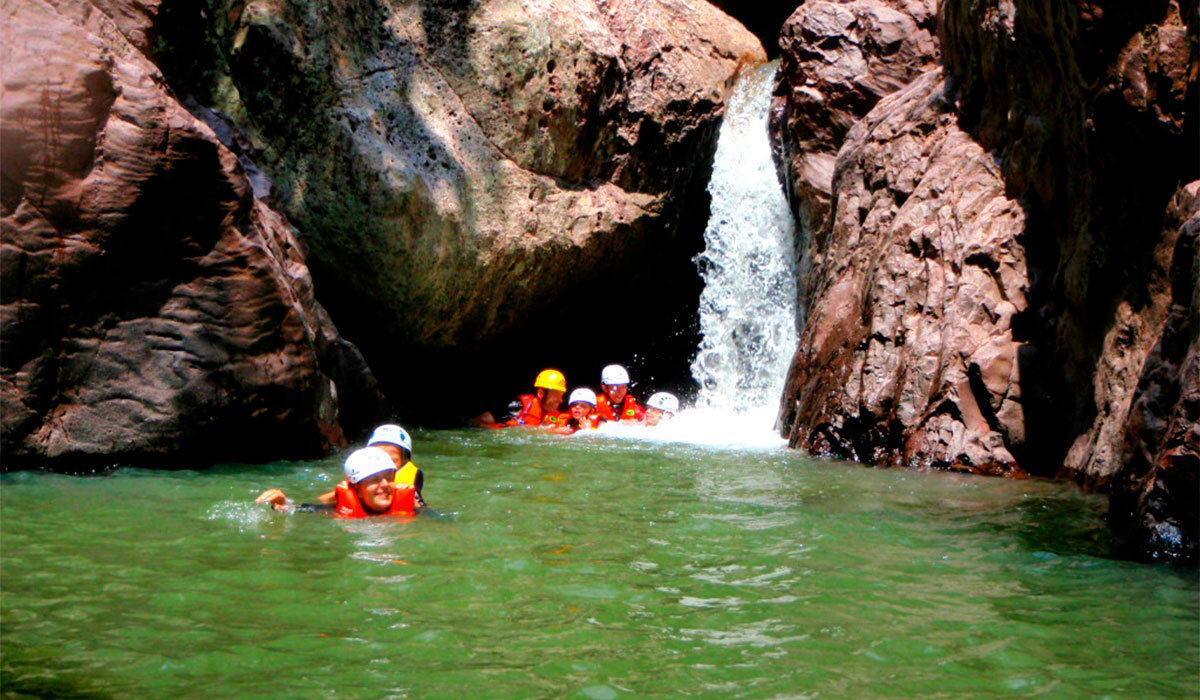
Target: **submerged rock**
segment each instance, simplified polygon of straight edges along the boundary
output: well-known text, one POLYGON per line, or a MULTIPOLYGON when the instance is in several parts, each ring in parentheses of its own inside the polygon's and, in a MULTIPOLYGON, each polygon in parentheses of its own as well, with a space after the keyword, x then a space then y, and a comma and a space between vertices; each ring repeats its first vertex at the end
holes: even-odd
MULTIPOLYGON (((706 200, 704 189, 726 96, 741 66, 766 59, 759 42, 736 22, 705 2, 680 3, 661 0, 570 0, 545 4, 496 0, 470 4, 428 0, 401 4, 310 5, 252 1, 216 3, 205 15, 216 56, 229 56, 202 80, 182 68, 166 70, 175 85, 230 114, 250 132, 285 210, 303 231, 322 296, 342 327, 364 350, 404 416, 462 411, 462 394, 487 395, 499 374, 527 384, 542 363, 562 362, 564 341, 573 339, 569 353, 599 364, 631 356, 698 295, 689 247, 698 246, 706 200), (680 221, 697 216, 694 241, 680 237, 680 221)), ((182 17, 163 30, 169 40, 194 27, 182 17)), ((167 52, 164 66, 181 65, 167 52)))
POLYGON ((4 6, 2 137, 0 372, 3 465, 69 469, 132 463, 192 464, 208 461, 313 456, 345 443, 344 433, 378 417, 383 404, 372 376, 354 347, 341 338, 315 297, 295 231, 279 213, 255 197, 237 156, 165 89, 160 73, 145 55, 151 8, 136 4, 31 1, 4 6))

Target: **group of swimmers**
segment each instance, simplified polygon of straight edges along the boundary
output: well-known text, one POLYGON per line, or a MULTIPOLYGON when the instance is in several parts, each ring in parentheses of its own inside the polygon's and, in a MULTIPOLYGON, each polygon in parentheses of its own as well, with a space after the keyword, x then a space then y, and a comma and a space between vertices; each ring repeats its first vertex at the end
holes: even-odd
MULTIPOLYGON (((560 411, 567 388, 565 376, 557 370, 547 369, 538 374, 534 383, 534 393, 519 396, 502 410, 486 412, 472 420, 477 425, 492 428, 518 427, 547 427, 557 434, 569 435, 584 430, 597 429, 603 422, 619 422, 653 426, 679 412, 679 400, 668 392, 654 393, 642 407, 629 392, 630 377, 622 365, 609 365, 602 370, 600 395, 588 387, 576 387, 567 398, 567 412, 560 411)), ((345 479, 331 491, 318 496, 318 503, 294 505, 280 489, 268 489, 257 497, 256 503, 269 503, 276 510, 311 512, 326 511, 343 518, 358 518, 379 515, 414 515, 427 505, 421 493, 425 475, 412 461, 412 438, 400 425, 386 424, 375 428, 366 446, 351 453, 344 463, 345 479)))
POLYGON ((494 428, 519 426, 534 427, 543 426, 552 428, 554 433, 570 435, 581 430, 596 429, 603 422, 639 423, 651 427, 679 411, 679 400, 669 392, 657 392, 650 397, 643 408, 629 391, 630 381, 629 373, 622 365, 607 365, 601 372, 601 394, 585 386, 575 388, 567 399, 568 411, 560 412, 567 386, 565 375, 554 369, 547 369, 538 374, 534 383, 534 393, 518 396, 501 411, 489 411, 475 418, 473 422, 477 425, 494 428))

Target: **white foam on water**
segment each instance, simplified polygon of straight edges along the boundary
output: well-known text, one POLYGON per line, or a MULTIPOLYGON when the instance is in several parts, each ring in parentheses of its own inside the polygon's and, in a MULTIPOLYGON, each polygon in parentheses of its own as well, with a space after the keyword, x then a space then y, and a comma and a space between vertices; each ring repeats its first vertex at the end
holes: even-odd
POLYGON ((239 531, 245 531, 272 519, 274 514, 270 507, 252 502, 227 500, 218 503, 210 507, 206 513, 205 518, 211 521, 229 521, 238 527, 239 531))
POLYGON ((603 423, 595 433, 639 440, 667 443, 682 443, 704 446, 743 449, 774 449, 786 446, 786 441, 773 429, 776 407, 767 406, 743 411, 702 408, 685 409, 671 419, 662 421, 654 427, 637 424, 603 423))

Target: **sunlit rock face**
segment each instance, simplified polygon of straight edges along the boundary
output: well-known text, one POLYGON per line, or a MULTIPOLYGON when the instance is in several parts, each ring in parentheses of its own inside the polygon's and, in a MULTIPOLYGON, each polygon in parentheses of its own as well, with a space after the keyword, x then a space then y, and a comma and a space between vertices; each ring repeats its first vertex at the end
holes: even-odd
MULTIPOLYGON (((936 24, 944 63, 878 104, 848 133, 834 164, 829 215, 816 211, 809 283, 810 309, 782 409, 783 426, 796 446, 873 463, 943 466, 977 471, 1070 476, 1093 490, 1115 490, 1113 518, 1135 534, 1134 547, 1145 556, 1196 557, 1197 412, 1194 407, 1194 298, 1192 201, 1197 170, 1196 75, 1195 2, 1106 3, 960 2, 942 2, 936 24)), ((790 162, 802 148, 792 132, 790 162)))
MULTIPOLYGON (((741 66, 765 59, 760 43, 738 23, 704 2, 597 0, 438 2, 224 3, 206 11, 211 43, 228 61, 207 74, 168 69, 177 90, 190 89, 246 127, 260 150, 257 163, 274 178, 277 196, 305 237, 320 292, 340 325, 364 350, 402 414, 420 419, 487 392, 498 374, 517 375, 525 386, 543 363, 562 363, 564 354, 619 362, 660 328, 685 276, 696 279, 686 248, 697 245, 708 200, 703 193, 724 101, 741 66), (680 222, 692 217, 694 241, 681 239, 680 222)), ((166 35, 184 35, 194 24, 181 16, 166 35)), ((699 291, 687 281, 692 306, 699 291)), ((164 67, 180 63, 164 53, 164 67)))
POLYGON ((958 126, 941 70, 934 70, 880 103, 852 129, 838 159, 831 222, 816 235, 809 289, 813 301, 785 392, 784 423, 789 426, 791 443, 812 451, 874 464, 917 465, 963 468, 989 473, 1007 473, 1020 468, 1008 445, 1023 442, 1017 342, 1011 329, 1014 317, 1027 309, 1028 282, 1023 247, 1016 241, 1026 225, 1022 208, 1008 197, 992 157, 958 126))
POLYGON ((383 401, 359 353, 341 337, 317 302, 294 230, 280 214, 255 197, 237 156, 168 92, 157 69, 145 56, 154 4, 31 1, 5 4, 0 146, 2 150, 0 356, 3 465, 71 469, 134 463, 177 465, 220 460, 314 456, 345 443, 344 433, 380 416, 383 401))
POLYGON ((791 204, 801 231, 815 231, 829 214, 835 158, 850 129, 884 97, 900 89, 937 64, 940 55, 935 34, 936 0, 819 0, 802 3, 782 26, 779 41, 782 50, 779 82, 771 123, 773 142, 791 204))

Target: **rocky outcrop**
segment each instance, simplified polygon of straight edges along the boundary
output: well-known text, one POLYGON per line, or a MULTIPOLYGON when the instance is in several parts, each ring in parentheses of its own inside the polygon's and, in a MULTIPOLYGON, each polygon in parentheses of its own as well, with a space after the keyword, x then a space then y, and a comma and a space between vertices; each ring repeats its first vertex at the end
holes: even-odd
POLYGON ((803 3, 785 22, 780 33, 781 56, 777 91, 771 124, 773 144, 791 204, 801 231, 816 231, 829 214, 835 158, 849 130, 883 98, 905 86, 936 64, 940 56, 934 31, 936 0, 819 0, 803 3))
POLYGON ((1019 345, 1013 338, 1013 318, 1027 309, 1028 282, 1023 248, 1017 240, 1025 225, 1024 211, 1009 197, 991 156, 959 128, 941 71, 936 69, 883 101, 852 129, 838 160, 831 223, 816 235, 810 290, 813 303, 785 390, 784 424, 790 427, 790 441, 811 451, 874 464, 952 467, 1004 474, 1020 468, 1011 451, 1023 445, 1019 345))
MULTIPOLYGON (((615 307, 603 342, 572 344, 578 360, 601 364, 648 347, 698 295, 689 249, 699 245, 706 199, 703 193, 725 97, 742 64, 764 60, 763 48, 744 28, 704 1, 684 4, 662 0, 570 0, 553 3, 427 1, 402 4, 365 2, 344 6, 242 2, 213 3, 204 13, 219 63, 197 74, 168 53, 160 57, 173 85, 230 114, 251 133, 287 213, 304 233, 323 298, 345 332, 361 346, 405 416, 462 411, 462 395, 486 396, 498 379, 517 377, 523 387, 543 363, 562 361, 562 340, 597 335, 597 307, 615 307), (629 303, 642 288, 660 290, 658 304, 629 303), (693 241, 678 234, 687 217, 697 217, 693 241)), ((195 27, 183 19, 163 29, 169 45, 195 27)))
MULTIPOLYGON (((1171 324, 1172 309, 1191 307, 1196 276, 1172 274, 1173 258, 1188 248, 1178 223, 1189 215, 1187 204, 1169 204, 1183 183, 1196 179, 1199 124, 1197 120, 1196 2, 1163 1, 1145 3, 1089 2, 1074 8, 1032 3, 985 3, 977 8, 948 4, 941 23, 945 60, 962 84, 961 114, 979 140, 998 154, 1010 193, 1021 199, 1030 217, 1026 236, 1031 272, 1031 322, 1024 325, 1028 344, 1038 349, 1041 361, 1023 381, 1042 396, 1028 417, 1047 465, 1095 490, 1114 490, 1114 519, 1127 522, 1121 505, 1140 484, 1158 495, 1140 499, 1138 507, 1155 521, 1182 523, 1173 545, 1139 521, 1135 549, 1194 559, 1197 553, 1195 492, 1179 486, 1196 482, 1196 460, 1178 462, 1164 482, 1151 475, 1130 447, 1156 435, 1138 427, 1170 422, 1187 435, 1186 410, 1152 399, 1163 365, 1178 368, 1181 396, 1189 395, 1185 358, 1171 324), (1048 46, 1055 60, 1033 59, 1048 46), (1174 481, 1169 499, 1157 486, 1174 481)), ((1142 445, 1140 453, 1159 454, 1165 446, 1142 445)))
POLYGON ((783 424, 795 446, 875 463, 931 465, 1003 473, 1062 474, 1098 490, 1115 488, 1114 519, 1138 524, 1141 551, 1191 559, 1196 556, 1195 460, 1189 444, 1195 425, 1186 341, 1176 321, 1191 304, 1197 280, 1171 266, 1187 258, 1187 206, 1173 204, 1165 226, 1163 212, 1182 185, 1197 177, 1196 62, 1193 2, 1063 4, 995 0, 941 3, 938 20, 946 77, 932 71, 876 106, 849 134, 836 162, 831 212, 813 238, 810 316, 784 397, 783 424))
POLYGON ((359 353, 339 335, 315 297, 295 231, 281 215, 255 196, 236 155, 165 89, 161 75, 145 55, 152 5, 29 1, 4 5, 4 90, 0 113, 3 185, 0 200, 0 389, 3 468, 30 466, 71 470, 118 464, 164 463, 175 465, 222 460, 314 456, 345 442, 344 433, 379 417, 383 401, 359 353))

